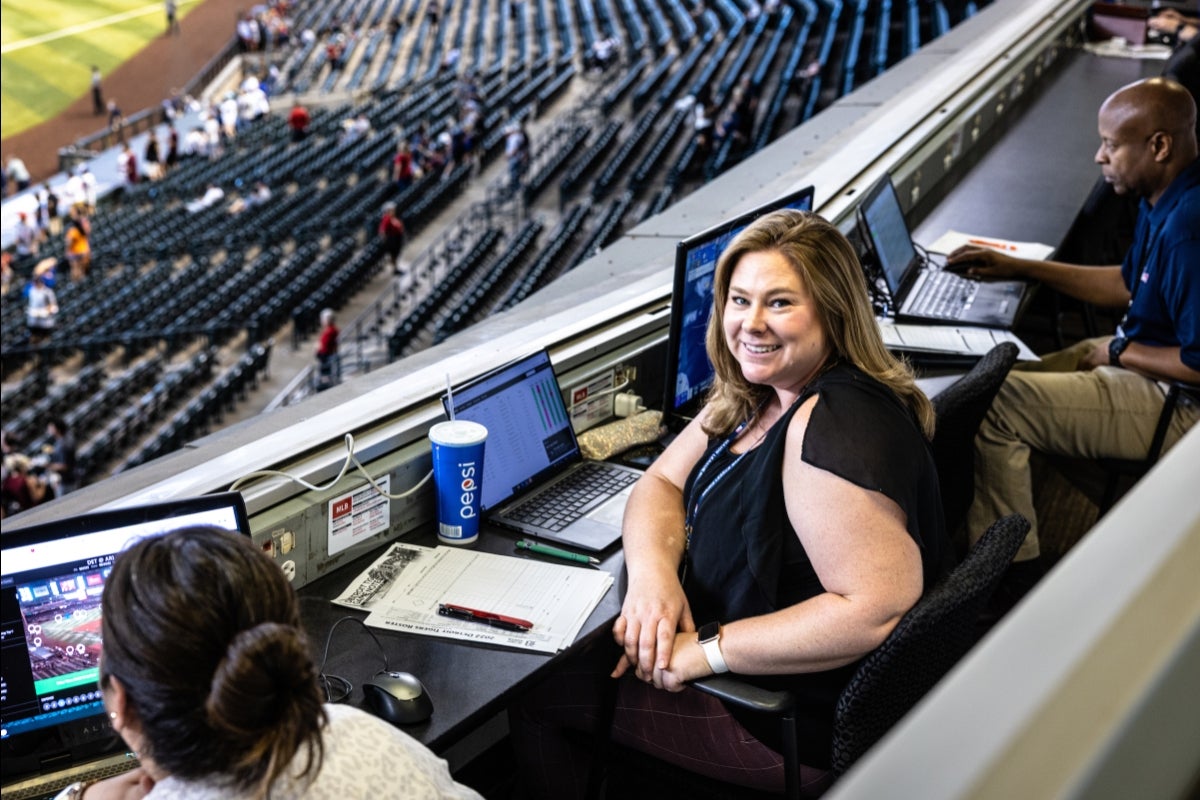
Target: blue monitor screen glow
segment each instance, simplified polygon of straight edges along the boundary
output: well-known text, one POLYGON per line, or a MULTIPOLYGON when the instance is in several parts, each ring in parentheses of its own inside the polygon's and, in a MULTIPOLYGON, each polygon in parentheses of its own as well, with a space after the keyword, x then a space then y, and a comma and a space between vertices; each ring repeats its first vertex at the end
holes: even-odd
POLYGON ((0 698, 0 761, 5 779, 56 760, 72 761, 112 746, 115 736, 102 723, 107 720, 98 685, 98 661, 101 653, 100 606, 103 590, 117 555, 137 540, 187 526, 210 525, 250 535, 247 513, 240 493, 222 493, 118 510, 97 512, 21 529, 6 529, 0 542, 0 606, 3 612, 3 693, 0 698))
POLYGON ((783 208, 807 211, 813 209, 814 187, 808 186, 688 238, 677 245, 664 393, 663 420, 672 430, 678 430, 697 413, 715 375, 705 347, 705 336, 713 302, 712 282, 718 258, 732 239, 759 216, 783 208))

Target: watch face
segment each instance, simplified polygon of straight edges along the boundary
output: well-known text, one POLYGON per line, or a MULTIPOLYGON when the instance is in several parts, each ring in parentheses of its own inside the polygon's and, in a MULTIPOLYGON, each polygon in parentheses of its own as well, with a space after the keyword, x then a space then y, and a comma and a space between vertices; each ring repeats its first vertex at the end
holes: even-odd
POLYGON ((720 626, 719 622, 710 622, 705 624, 699 629, 698 636, 698 641, 703 642, 713 640, 719 636, 720 626))

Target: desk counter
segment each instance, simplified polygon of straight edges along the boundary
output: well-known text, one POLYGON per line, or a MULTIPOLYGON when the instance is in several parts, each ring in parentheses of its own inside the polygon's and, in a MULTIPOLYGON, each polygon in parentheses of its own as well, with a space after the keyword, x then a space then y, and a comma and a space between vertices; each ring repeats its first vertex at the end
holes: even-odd
MULTIPOLYGON (((428 721, 402 728, 435 752, 443 753, 501 710, 506 704, 565 658, 568 653, 608 633, 621 607, 618 589, 614 583, 585 623, 572 647, 552 656, 370 628, 383 647, 383 655, 362 626, 349 622, 338 626, 329 645, 324 673, 344 678, 354 685, 348 703, 363 708, 362 685, 384 667, 384 653, 389 669, 413 673, 423 682, 434 704, 434 713, 428 721)), ((345 617, 365 619, 366 613, 330 603, 386 549, 382 547, 299 590, 301 613, 318 665, 324 656, 330 631, 337 621, 345 617)), ((484 552, 518 556, 514 543, 522 537, 485 524, 475 547, 484 552)), ((600 568, 619 579, 625 561, 619 547, 603 555, 600 568)), ((436 547, 436 537, 431 532, 402 540, 406 543, 436 547)))

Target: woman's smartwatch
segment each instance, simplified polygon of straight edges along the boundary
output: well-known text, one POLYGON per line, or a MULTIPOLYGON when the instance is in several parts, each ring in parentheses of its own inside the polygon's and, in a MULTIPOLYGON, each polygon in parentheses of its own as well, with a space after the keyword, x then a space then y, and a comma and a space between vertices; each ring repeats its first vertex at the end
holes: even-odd
POLYGON ((702 648, 709 666, 714 674, 720 674, 729 672, 729 668, 724 659, 719 646, 720 632, 720 622, 708 622, 699 629, 698 636, 699 643, 702 648))
POLYGON ((1109 365, 1118 367, 1122 366, 1119 359, 1129 344, 1129 339, 1124 336, 1116 336, 1111 339, 1108 347, 1109 361, 1109 365))

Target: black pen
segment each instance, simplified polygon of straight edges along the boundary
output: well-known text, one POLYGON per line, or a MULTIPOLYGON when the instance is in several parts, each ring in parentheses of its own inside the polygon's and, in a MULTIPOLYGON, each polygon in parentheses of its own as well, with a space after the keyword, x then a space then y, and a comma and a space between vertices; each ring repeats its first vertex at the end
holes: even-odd
POLYGON ((517 632, 527 632, 534 626, 531 621, 492 612, 484 611, 453 604, 441 603, 438 610, 441 615, 469 621, 477 622, 501 629, 517 632))

